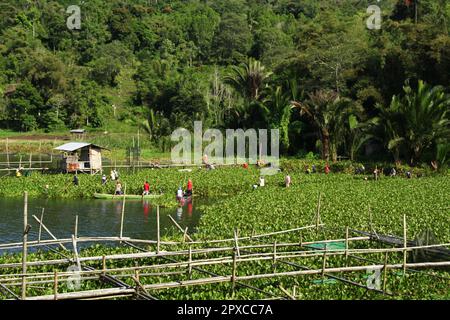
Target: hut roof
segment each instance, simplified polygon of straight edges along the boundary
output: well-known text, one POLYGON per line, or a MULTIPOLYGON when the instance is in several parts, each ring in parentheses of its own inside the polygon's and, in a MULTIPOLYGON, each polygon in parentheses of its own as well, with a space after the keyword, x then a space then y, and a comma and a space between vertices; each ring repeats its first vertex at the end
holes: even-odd
POLYGON ((69 133, 80 134, 85 133, 85 129, 74 129, 69 131, 71 132, 69 133))
POLYGON ((91 146, 103 149, 108 149, 92 144, 93 143, 75 142, 69 142, 71 143, 67 143, 53 149, 61 151, 72 152, 88 146, 91 146))

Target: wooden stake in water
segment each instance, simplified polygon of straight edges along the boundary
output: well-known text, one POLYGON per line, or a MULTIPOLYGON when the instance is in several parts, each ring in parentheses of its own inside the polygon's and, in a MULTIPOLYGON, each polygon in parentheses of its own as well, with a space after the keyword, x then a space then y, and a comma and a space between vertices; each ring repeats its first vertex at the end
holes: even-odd
POLYGON ((23 272, 22 281, 22 299, 24 300, 26 297, 26 284, 27 262, 27 244, 28 224, 27 220, 28 208, 28 192, 24 192, 24 207, 23 216, 24 222, 23 237, 23 244, 22 265, 22 274, 23 272))
POLYGON ((183 244, 185 242, 187 237, 188 227, 186 227, 184 231, 183 238, 183 244))
POLYGON ((156 249, 157 255, 160 251, 160 219, 159 210, 159 206, 157 206, 157 214, 156 212, 157 217, 156 221, 157 225, 157 247, 156 249))
MULTIPOLYGON (((32 216, 42 227, 54 240, 58 241, 58 240, 44 224, 34 215, 32 216)), ((65 250, 67 250, 63 244, 59 242, 59 246, 65 250)))
POLYGON ((187 239, 191 242, 193 242, 193 239, 186 233, 185 232, 185 231, 175 220, 172 216, 168 215, 168 217, 177 228, 181 232, 184 234, 182 235, 186 237, 186 239, 187 239))
POLYGON ((123 196, 123 201, 121 215, 120 233, 120 239, 121 239, 123 235, 123 231, 124 215, 125 210, 126 194, 126 186, 125 184, 123 196))
MULTIPOLYGON (((42 230, 42 224, 39 224, 38 240, 38 243, 40 243, 42 230)), ((41 223, 43 220, 44 212, 45 208, 42 208, 42 210, 40 219, 41 223)))
POLYGON ((78 215, 76 215, 75 222, 74 234, 75 238, 78 238, 78 215))
POLYGON ((78 269, 78 271, 81 271, 81 266, 79 257, 77 248, 75 235, 72 235, 72 239, 73 249, 77 265, 78 269))

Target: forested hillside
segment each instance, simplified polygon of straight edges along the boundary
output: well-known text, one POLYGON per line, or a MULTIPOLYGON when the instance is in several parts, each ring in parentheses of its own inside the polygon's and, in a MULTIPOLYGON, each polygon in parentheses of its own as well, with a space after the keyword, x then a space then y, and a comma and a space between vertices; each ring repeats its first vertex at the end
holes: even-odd
POLYGON ((334 160, 340 155, 354 158, 363 153, 364 146, 370 141, 389 154, 389 158, 414 163, 436 160, 445 165, 449 156, 450 116, 450 4, 445 0, 384 0, 380 2, 363 0, 228 0, 224 1, 202 0, 169 1, 157 0, 59 0, 3 0, 0 5, 0 128, 22 131, 59 131, 77 127, 115 131, 144 130, 156 146, 168 138, 176 127, 191 128, 194 120, 202 120, 204 128, 279 128, 281 133, 281 149, 284 154, 295 155, 313 152, 334 160), (382 12, 381 30, 371 30, 366 26, 368 5, 377 4, 382 12), (66 24, 70 4, 81 8, 81 30, 70 30, 66 24))

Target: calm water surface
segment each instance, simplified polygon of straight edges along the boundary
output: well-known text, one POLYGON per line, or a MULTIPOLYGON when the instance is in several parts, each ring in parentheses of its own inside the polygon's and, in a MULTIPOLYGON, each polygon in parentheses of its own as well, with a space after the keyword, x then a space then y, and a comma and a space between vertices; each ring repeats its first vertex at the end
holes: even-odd
MULTIPOLYGON (((39 225, 31 216, 35 215, 39 218, 44 207, 44 213, 43 224, 58 238, 70 238, 74 232, 75 218, 78 214, 78 236, 119 236, 122 205, 122 200, 61 200, 39 199, 29 199, 28 214, 28 222, 32 227, 28 240, 37 240, 39 225)), ((156 206, 151 205, 151 200, 127 200, 125 207, 124 225, 123 236, 139 239, 156 239, 156 206)), ((0 243, 22 242, 23 218, 23 199, 0 199, 0 243)), ((162 236, 175 227, 168 217, 168 215, 172 216, 183 228, 188 227, 190 233, 194 232, 198 224, 201 213, 198 208, 204 204, 210 204, 212 200, 202 199, 194 199, 191 203, 187 203, 183 207, 173 208, 160 208, 160 223, 162 236)), ((41 239, 50 239, 49 235, 43 230, 41 239)), ((0 250, 1 255, 5 250, 0 250)))

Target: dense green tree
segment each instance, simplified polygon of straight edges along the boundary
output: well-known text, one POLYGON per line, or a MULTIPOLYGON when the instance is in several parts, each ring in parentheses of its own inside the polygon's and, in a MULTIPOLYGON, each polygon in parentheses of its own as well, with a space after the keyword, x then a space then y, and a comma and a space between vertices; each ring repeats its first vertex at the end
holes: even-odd
POLYGON ((225 13, 222 17, 217 33, 215 36, 213 47, 215 48, 215 56, 219 61, 227 63, 237 63, 245 61, 248 54, 253 44, 253 37, 251 32, 245 15, 236 13, 225 13))
POLYGON ((387 148, 393 151, 395 159, 398 160, 399 156, 399 151, 401 147, 406 148, 411 164, 417 163, 421 158, 425 150, 431 148, 438 143, 444 144, 448 143, 450 136, 450 96, 444 92, 443 88, 438 86, 432 87, 420 80, 416 91, 407 84, 404 88, 404 96, 394 96, 389 106, 385 107, 378 105, 380 111, 379 123, 382 128, 385 135, 380 138, 387 143, 387 148))
MULTIPOLYGON (((141 126, 155 145, 166 149, 171 131, 178 126, 189 128, 196 119, 202 120, 205 127, 232 128, 280 128, 283 154, 305 154, 320 148, 325 158, 335 159, 339 153, 355 159, 364 146, 378 144, 380 155, 393 153, 395 159, 411 162, 437 160, 441 166, 449 160, 445 120, 449 111, 437 115, 424 106, 432 99, 434 108, 441 94, 448 94, 450 86, 450 2, 443 0, 411 0, 409 7, 404 0, 384 0, 378 4, 382 10, 381 30, 366 29, 367 7, 375 3, 370 0, 343 1, 241 0, 213 1, 207 0, 93 0, 87 1, 57 0, 3 0, 0 7, 0 126, 22 130, 58 130, 75 126, 102 127, 106 130, 135 130, 134 126, 141 126), (81 9, 81 30, 69 30, 66 25, 68 5, 79 5, 81 9), (414 85, 420 78, 431 85, 427 90, 417 92, 415 86, 406 94, 403 85, 408 78, 414 85), (290 100, 297 101, 302 112, 292 112, 290 100), (416 120, 414 114, 427 119, 416 120)), ((439 110, 449 108, 443 101, 439 110)))
POLYGON ((11 122, 13 128, 23 131, 30 131, 38 128, 38 122, 42 112, 43 103, 43 99, 36 88, 29 82, 24 82, 16 89, 11 98, 7 107, 8 118, 11 122))

